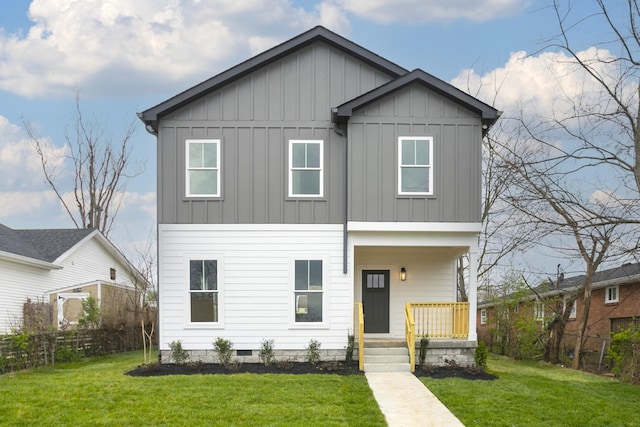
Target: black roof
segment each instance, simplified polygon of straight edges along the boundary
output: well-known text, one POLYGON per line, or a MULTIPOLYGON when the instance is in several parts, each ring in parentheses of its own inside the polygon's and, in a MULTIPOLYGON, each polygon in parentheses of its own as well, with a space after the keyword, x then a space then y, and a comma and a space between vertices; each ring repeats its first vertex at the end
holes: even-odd
POLYGON ((0 224, 0 252, 5 252, 34 259, 51 263, 76 244, 87 236, 95 231, 95 229, 47 229, 25 230, 15 230, 0 224))
MULTIPOLYGON (((596 287, 600 285, 604 286, 605 282, 619 280, 618 284, 622 284, 626 278, 635 278, 640 281, 640 263, 625 263, 620 266, 596 272, 593 276, 592 281, 592 286, 596 287)), ((566 294, 570 292, 574 292, 585 284, 586 274, 574 276, 568 278, 560 277, 560 280, 555 281, 549 280, 534 288, 531 292, 531 298, 537 294, 541 295, 551 293, 566 294)), ((491 306, 495 300, 492 298, 482 301, 477 305, 491 306)), ((506 298, 512 297, 514 295, 507 295, 506 298)))
POLYGON ((349 53, 367 63, 395 77, 406 74, 408 70, 395 64, 335 33, 321 26, 318 26, 245 61, 157 105, 138 114, 139 118, 144 122, 149 130, 150 126, 156 133, 159 118, 225 85, 291 53, 317 41, 322 41, 349 53))

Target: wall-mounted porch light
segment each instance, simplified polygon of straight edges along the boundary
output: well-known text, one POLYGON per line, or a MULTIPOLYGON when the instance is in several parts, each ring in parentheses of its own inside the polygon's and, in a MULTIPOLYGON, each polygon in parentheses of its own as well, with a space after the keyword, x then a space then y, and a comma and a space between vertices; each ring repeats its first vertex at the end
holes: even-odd
POLYGON ((405 267, 402 267, 400 270, 400 280, 402 281, 406 281, 406 271, 405 267))

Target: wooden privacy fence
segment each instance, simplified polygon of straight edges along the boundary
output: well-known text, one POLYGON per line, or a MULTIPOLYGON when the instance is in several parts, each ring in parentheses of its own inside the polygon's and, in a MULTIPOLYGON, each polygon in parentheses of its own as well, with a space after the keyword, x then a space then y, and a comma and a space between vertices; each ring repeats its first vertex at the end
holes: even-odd
POLYGON ((90 357, 141 349, 143 343, 141 326, 117 329, 107 328, 60 331, 41 333, 22 333, 0 336, 0 369, 2 373, 63 362, 77 360, 84 357, 90 357))

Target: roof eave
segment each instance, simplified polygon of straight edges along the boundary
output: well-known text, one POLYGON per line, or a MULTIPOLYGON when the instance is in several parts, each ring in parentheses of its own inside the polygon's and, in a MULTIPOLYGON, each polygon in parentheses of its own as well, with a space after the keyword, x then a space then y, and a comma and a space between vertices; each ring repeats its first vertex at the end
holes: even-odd
POLYGON ((49 270, 55 270, 62 269, 62 266, 33 258, 2 251, 0 251, 0 259, 5 259, 5 260, 21 264, 49 270))

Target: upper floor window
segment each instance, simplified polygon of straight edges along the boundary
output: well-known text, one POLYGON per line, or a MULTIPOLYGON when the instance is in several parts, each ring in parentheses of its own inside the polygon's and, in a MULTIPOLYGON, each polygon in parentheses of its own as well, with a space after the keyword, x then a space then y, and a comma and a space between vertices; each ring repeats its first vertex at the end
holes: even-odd
POLYGON ((619 298, 618 291, 618 286, 612 286, 605 288, 605 303, 613 303, 618 302, 619 298))
POLYGON ((402 195, 433 195, 433 137, 399 137, 399 142, 398 193, 402 195))
POLYGON ((295 282, 294 286, 295 312, 295 322, 323 322, 323 260, 295 260, 294 267, 294 278, 295 282))
POLYGON ((206 322, 213 323, 219 321, 219 300, 218 295, 219 291, 218 282, 218 265, 217 260, 189 260, 189 286, 190 308, 190 322, 206 322))
POLYGON ((323 140, 291 140, 289 146, 289 197, 323 197, 323 140))
POLYGON ((205 140, 190 139, 186 141, 186 197, 220 197, 220 140, 209 139, 205 140))

